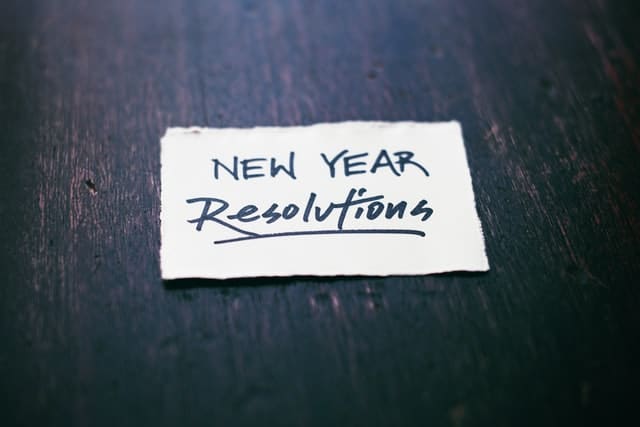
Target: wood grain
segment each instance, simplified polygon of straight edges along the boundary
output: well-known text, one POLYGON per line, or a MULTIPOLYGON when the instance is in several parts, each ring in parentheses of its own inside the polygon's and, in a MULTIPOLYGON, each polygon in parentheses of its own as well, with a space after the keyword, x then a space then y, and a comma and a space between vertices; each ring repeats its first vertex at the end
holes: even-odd
POLYGON ((640 346, 640 216, 640 65, 637 2, 593 0, 328 1, 80 0, 7 0, 0 14, 0 249, 0 385, 3 425, 558 425, 575 424, 614 425, 637 417, 640 346), (184 125, 225 126, 289 125, 348 120, 461 120, 492 269, 489 274, 451 274, 422 277, 192 281, 162 284, 159 271, 159 140, 166 127, 184 125))

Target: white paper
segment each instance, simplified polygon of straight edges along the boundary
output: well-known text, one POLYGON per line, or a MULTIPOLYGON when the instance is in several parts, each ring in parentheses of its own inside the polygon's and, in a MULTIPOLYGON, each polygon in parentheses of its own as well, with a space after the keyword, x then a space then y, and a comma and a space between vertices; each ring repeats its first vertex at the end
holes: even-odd
POLYGON ((199 277, 216 279, 263 276, 317 275, 416 275, 454 271, 485 271, 489 269, 480 222, 477 214, 461 129, 458 122, 428 123, 345 122, 301 127, 268 127, 245 129, 169 128, 161 142, 161 266, 163 279, 199 277), (381 196, 379 200, 356 203, 360 200, 381 196), (345 203, 350 192, 354 193, 351 203, 345 203))

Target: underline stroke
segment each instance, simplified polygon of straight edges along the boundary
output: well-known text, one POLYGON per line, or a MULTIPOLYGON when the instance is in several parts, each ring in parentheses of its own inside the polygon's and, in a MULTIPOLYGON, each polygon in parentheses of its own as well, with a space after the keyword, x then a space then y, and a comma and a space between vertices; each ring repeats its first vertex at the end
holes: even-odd
POLYGON ((405 229, 349 229, 345 230, 322 230, 298 231, 275 233, 250 235, 243 237, 214 241, 214 244, 222 244, 259 239, 294 236, 313 235, 349 234, 395 234, 414 235, 422 237, 426 236, 425 232, 419 230, 405 229))

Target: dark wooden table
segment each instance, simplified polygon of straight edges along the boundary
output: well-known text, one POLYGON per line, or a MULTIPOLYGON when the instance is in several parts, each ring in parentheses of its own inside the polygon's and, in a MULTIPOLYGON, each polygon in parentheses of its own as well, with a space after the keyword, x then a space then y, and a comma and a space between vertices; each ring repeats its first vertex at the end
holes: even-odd
POLYGON ((330 426, 355 425, 619 425, 624 420, 638 422, 640 339, 640 31, 637 1, 561 0, 516 0, 144 1, 4 0, 0 8, 0 388, 2 425, 307 425, 330 426), (224 126, 289 125, 351 120, 460 120, 464 129, 469 160, 492 268, 489 273, 383 278, 310 278, 161 282, 159 267, 159 139, 168 125, 224 126))

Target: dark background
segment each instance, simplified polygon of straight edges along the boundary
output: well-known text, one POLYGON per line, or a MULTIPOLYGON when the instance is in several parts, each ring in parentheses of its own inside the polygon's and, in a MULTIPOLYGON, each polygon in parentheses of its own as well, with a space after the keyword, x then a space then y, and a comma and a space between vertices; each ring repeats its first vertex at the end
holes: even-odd
POLYGON ((640 37, 636 1, 560 0, 406 0, 156 1, 4 0, 0 8, 0 425, 367 425, 614 425, 639 423, 640 277, 640 37), (159 268, 159 139, 168 125, 228 126, 291 125, 354 120, 461 120, 491 267, 490 273, 381 278, 294 278, 162 283, 159 268))

